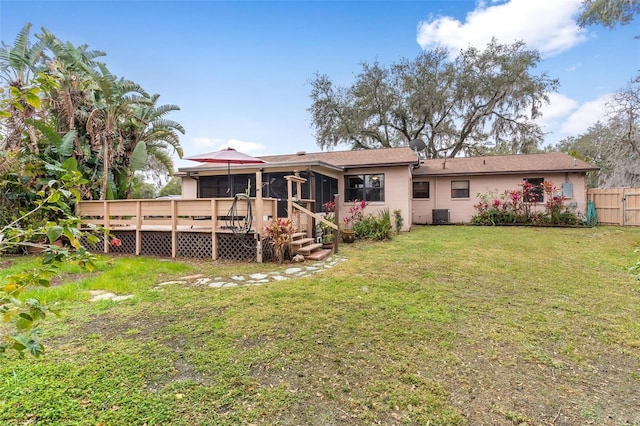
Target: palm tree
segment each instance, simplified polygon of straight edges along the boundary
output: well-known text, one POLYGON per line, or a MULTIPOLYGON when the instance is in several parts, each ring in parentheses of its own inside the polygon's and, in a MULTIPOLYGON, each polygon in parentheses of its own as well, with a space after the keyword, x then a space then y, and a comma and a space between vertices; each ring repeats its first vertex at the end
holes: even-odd
POLYGON ((150 168, 152 163, 158 165, 169 174, 173 174, 174 165, 170 153, 170 149, 177 153, 181 159, 183 155, 178 133, 185 134, 183 126, 175 121, 162 118, 172 111, 179 111, 179 107, 175 105, 166 105, 156 106, 159 95, 155 94, 148 99, 149 103, 136 105, 134 109, 134 115, 127 123, 125 127, 125 136, 127 140, 126 149, 120 159, 120 172, 125 175, 121 181, 131 182, 133 172, 146 168, 150 168), (152 157, 154 161, 146 162, 148 156, 152 157))
POLYGON ((131 81, 123 79, 118 79, 108 71, 104 65, 99 65, 101 73, 97 81, 98 90, 94 91, 94 105, 87 119, 86 127, 91 140, 92 150, 101 152, 102 164, 102 177, 100 187, 100 199, 113 198, 113 193, 108 195, 111 168, 116 158, 124 153, 125 141, 122 129, 125 122, 134 116, 135 105, 148 103, 148 96, 139 85, 131 81))
POLYGON ((35 129, 26 123, 26 120, 35 118, 41 106, 40 91, 47 81, 41 81, 39 85, 34 84, 34 76, 43 71, 44 53, 44 47, 42 43, 38 42, 32 45, 29 40, 30 36, 31 24, 27 22, 24 27, 20 30, 12 46, 2 42, 0 49, 0 79, 4 86, 8 89, 6 109, 2 115, 7 121, 4 126, 6 129, 3 142, 3 146, 8 149, 15 149, 22 146, 22 134, 25 130, 29 137, 29 148, 36 156, 39 152, 35 129))
MULTIPOLYGON (((48 63, 49 73, 55 77, 58 84, 51 92, 50 101, 51 112, 56 118, 57 129, 62 135, 77 129, 76 122, 80 122, 80 128, 84 127, 88 115, 82 113, 91 109, 88 95, 89 91, 97 89, 96 81, 99 77, 96 70, 98 63, 95 58, 105 56, 104 52, 87 50, 88 46, 84 44, 77 47, 68 42, 63 44, 55 35, 43 28, 42 33, 37 36, 46 47, 53 52, 54 56, 48 63)), ((84 155, 82 137, 80 133, 75 132, 73 157, 80 161, 84 155)))

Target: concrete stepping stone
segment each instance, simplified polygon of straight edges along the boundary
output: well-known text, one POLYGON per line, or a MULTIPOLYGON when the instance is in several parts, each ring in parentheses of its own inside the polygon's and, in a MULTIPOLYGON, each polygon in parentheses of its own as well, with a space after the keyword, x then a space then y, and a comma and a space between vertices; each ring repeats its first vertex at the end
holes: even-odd
POLYGON ((122 295, 120 296, 115 296, 111 298, 112 301, 117 302, 133 298, 133 295, 122 295))
POLYGON ((260 273, 253 273, 255 274, 251 274, 250 277, 251 278, 255 280, 260 280, 265 279, 268 275, 260 273))
POLYGON ((181 277, 182 280, 189 280, 196 279, 204 277, 204 275, 202 274, 195 274, 197 275, 193 275, 181 277))
POLYGON ((158 284, 158 286, 162 286, 178 284, 186 284, 187 281, 181 280, 176 280, 172 281, 168 281, 164 282, 158 284))
POLYGON ((239 276, 235 275, 237 276, 233 276, 230 278, 236 281, 245 281, 245 277, 241 276, 239 276))
POLYGON ((206 278, 200 278, 194 281, 194 285, 199 286, 208 285, 209 282, 211 282, 211 278, 206 278))
POLYGON ((112 300, 116 302, 128 299, 133 297, 133 295, 123 295, 119 296, 114 293, 104 290, 93 290, 89 292, 91 296, 90 298, 90 302, 94 302, 102 300, 112 300))
POLYGON ((295 267, 293 268, 289 268, 285 270, 285 274, 289 275, 297 273, 301 271, 303 269, 295 267))

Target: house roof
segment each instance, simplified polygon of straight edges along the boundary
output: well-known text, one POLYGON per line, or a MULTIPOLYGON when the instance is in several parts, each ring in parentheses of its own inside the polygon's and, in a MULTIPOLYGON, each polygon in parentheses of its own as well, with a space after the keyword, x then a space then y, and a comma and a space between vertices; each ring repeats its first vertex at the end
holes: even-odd
POLYGON ((551 153, 527 154, 500 156, 470 157, 458 158, 438 159, 421 160, 420 168, 413 170, 413 176, 438 176, 483 175, 564 172, 585 172, 598 170, 598 168, 582 160, 577 159, 567 154, 558 152, 551 153))
MULTIPOLYGON (((412 172, 414 176, 456 176, 564 172, 585 172, 598 170, 598 167, 560 152, 477 157, 457 157, 445 159, 436 159, 420 160, 420 168, 414 168, 412 172)), ((301 152, 295 154, 273 155, 258 157, 266 162, 257 166, 265 169, 283 167, 297 167, 316 166, 341 171, 351 168, 400 166, 417 164, 417 157, 413 150, 408 147, 362 150, 318 152, 311 153, 301 152)), ((204 164, 179 169, 180 173, 213 170, 227 170, 227 165, 204 164)), ((256 168, 256 165, 234 165, 233 169, 256 168)))
MULTIPOLYGON (((364 150, 317 152, 312 153, 300 152, 293 154, 261 156, 257 157, 265 162, 258 165, 234 165, 232 169, 254 169, 258 167, 265 169, 287 167, 298 167, 317 166, 340 171, 356 167, 381 167, 410 165, 417 164, 418 158, 411 148, 406 147, 390 148, 364 150)), ((210 163, 205 163, 187 167, 180 168, 178 176, 183 172, 193 172, 219 170, 227 170, 227 164, 222 165, 210 163)))
POLYGON ((265 156, 259 157, 268 163, 294 163, 308 161, 318 161, 345 168, 356 167, 374 167, 417 164, 417 156, 410 147, 401 147, 399 148, 390 148, 363 150, 343 151, 316 152, 312 153, 301 152, 294 154, 265 156))

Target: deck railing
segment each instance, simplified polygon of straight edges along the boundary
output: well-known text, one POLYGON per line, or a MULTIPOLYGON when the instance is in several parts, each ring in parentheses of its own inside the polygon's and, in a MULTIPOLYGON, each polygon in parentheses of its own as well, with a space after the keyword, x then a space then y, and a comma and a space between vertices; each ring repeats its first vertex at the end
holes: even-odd
MULTIPOLYGON (((189 199, 82 201, 76 204, 76 214, 86 225, 91 224, 104 227, 108 232, 127 231, 135 233, 135 255, 143 253, 142 241, 144 232, 163 232, 171 234, 171 258, 178 255, 179 233, 209 233, 211 237, 211 258, 216 259, 218 255, 216 234, 235 233, 236 223, 232 219, 248 224, 248 217, 252 218, 251 229, 244 229, 243 232, 257 239, 264 223, 277 216, 277 200, 272 198, 248 199, 240 198, 189 199)), ((104 252, 114 251, 109 242, 109 238, 105 236, 102 243, 104 252)), ((260 244, 256 244, 258 252, 256 258, 261 262, 260 244)))

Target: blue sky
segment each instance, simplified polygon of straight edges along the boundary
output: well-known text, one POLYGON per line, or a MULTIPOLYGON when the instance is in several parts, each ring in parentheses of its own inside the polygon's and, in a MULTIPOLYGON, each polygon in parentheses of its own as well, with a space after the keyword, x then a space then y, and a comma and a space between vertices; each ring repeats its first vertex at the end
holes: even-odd
MULTIPOLYGON (((578 28, 573 21, 581 0, 430 1, 67 1, 0 0, 0 40, 11 44, 19 30, 27 21, 33 23, 32 34, 45 27, 61 39, 108 53, 103 60, 113 73, 139 83, 150 93, 161 94, 159 104, 177 104, 182 110, 168 117, 182 123, 187 132, 180 140, 187 156, 231 146, 251 155, 277 154, 320 150, 315 142, 308 112, 310 87, 308 83, 315 73, 327 74, 336 84, 351 84, 363 61, 388 65, 403 58, 413 59, 422 49, 442 45, 456 51, 471 45, 484 46, 494 35, 501 42, 524 41, 544 54, 540 68, 561 81, 559 92, 554 94, 541 122, 548 134, 546 143, 554 143, 564 137, 579 134, 602 115, 602 107, 612 93, 624 87, 640 68, 639 20, 611 31, 600 27, 578 28)), ((190 161, 179 160, 177 166, 193 165, 190 161)))

